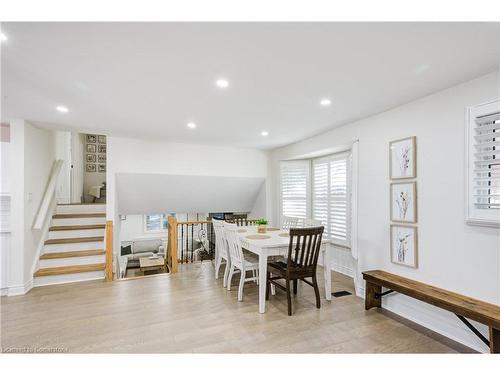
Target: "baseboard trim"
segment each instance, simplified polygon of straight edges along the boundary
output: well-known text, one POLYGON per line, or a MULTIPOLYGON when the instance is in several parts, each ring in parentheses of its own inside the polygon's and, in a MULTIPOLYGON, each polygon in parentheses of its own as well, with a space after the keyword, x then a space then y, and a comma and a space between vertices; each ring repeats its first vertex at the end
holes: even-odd
POLYGON ((2 296, 12 296, 23 295, 29 292, 33 287, 33 278, 29 280, 24 284, 17 285, 8 287, 2 289, 2 296))
POLYGON ((350 268, 339 264, 333 263, 331 267, 331 270, 340 273, 349 277, 354 278, 354 270, 350 268))

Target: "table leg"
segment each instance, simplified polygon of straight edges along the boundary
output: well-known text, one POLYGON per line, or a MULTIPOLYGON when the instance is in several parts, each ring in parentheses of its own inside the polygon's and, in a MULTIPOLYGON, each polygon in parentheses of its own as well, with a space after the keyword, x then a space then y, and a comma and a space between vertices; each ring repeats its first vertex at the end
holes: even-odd
POLYGON ((266 292, 267 264, 267 256, 262 254, 259 254, 259 312, 261 313, 265 313, 266 292))
POLYGON ((330 245, 326 245, 326 248, 324 252, 324 272, 325 288, 326 300, 331 301, 332 297, 331 290, 331 252, 329 248, 327 247, 330 245))

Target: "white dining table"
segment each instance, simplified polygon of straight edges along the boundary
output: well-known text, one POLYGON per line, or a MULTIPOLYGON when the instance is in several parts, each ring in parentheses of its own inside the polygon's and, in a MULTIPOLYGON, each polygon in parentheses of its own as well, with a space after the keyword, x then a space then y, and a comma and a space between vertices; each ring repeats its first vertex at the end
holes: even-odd
MULTIPOLYGON (((241 226, 238 230, 238 235, 243 248, 259 256, 259 313, 265 313, 266 295, 266 282, 268 258, 281 255, 287 256, 289 244, 289 237, 283 235, 289 232, 285 230, 271 230, 275 228, 270 228, 263 234, 270 238, 260 239, 250 239, 246 237, 250 235, 262 234, 257 232, 257 226, 241 226)), ((331 301, 331 283, 330 260, 331 254, 329 243, 332 241, 322 238, 321 251, 323 254, 324 274, 326 299, 331 301)))

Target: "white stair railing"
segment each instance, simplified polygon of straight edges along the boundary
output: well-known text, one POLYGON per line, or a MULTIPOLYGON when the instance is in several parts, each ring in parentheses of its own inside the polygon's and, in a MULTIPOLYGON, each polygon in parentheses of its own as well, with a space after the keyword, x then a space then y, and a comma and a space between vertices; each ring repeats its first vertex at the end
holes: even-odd
POLYGON ((40 207, 35 218, 32 229, 35 230, 41 230, 44 225, 46 217, 56 190, 57 180, 62 168, 64 160, 55 160, 52 168, 47 187, 41 202, 40 207))

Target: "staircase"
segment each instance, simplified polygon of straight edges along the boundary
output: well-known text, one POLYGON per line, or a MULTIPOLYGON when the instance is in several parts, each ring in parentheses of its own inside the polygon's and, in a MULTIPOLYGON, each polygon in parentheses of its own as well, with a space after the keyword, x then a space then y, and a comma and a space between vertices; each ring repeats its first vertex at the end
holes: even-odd
POLYGON ((40 256, 37 269, 34 274, 34 287, 39 286, 100 279, 105 279, 105 244, 104 240, 105 226, 105 204, 63 204, 57 205, 56 212, 52 218, 51 225, 48 232, 48 237, 45 242, 40 256))

